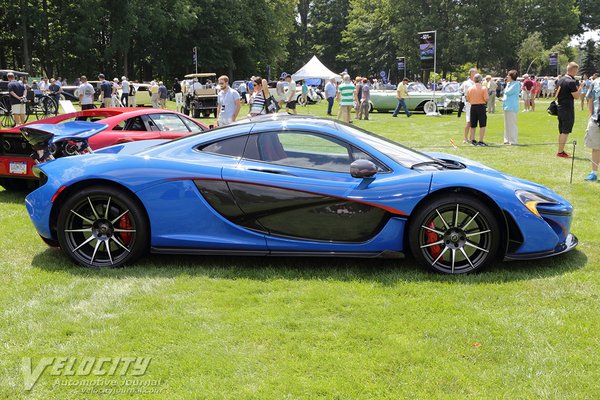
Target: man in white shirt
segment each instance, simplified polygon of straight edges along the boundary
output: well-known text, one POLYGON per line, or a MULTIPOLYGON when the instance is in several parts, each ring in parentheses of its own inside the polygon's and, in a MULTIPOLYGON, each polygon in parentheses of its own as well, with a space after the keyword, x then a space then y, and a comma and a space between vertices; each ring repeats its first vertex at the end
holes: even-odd
POLYGON ((221 90, 218 94, 217 120, 218 126, 225 126, 235 122, 241 108, 240 95, 236 90, 232 90, 229 85, 229 79, 226 75, 219 76, 218 82, 221 90))
POLYGON ((45 75, 40 82, 38 86, 40 91, 45 92, 47 92, 49 89, 49 82, 47 77, 45 75))
POLYGON ((286 94, 286 111, 290 114, 297 114, 296 107, 296 82, 293 80, 291 75, 287 75, 286 80, 288 83, 288 88, 286 94))
POLYGON ((92 85, 87 82, 87 76, 81 76, 80 78, 81 84, 78 89, 79 99, 80 105, 82 110, 92 109, 94 108, 93 99, 95 91, 92 85))
POLYGON ((122 92, 121 97, 121 102, 124 107, 129 107, 129 99, 130 85, 126 77, 122 75, 121 82, 121 88, 122 92))

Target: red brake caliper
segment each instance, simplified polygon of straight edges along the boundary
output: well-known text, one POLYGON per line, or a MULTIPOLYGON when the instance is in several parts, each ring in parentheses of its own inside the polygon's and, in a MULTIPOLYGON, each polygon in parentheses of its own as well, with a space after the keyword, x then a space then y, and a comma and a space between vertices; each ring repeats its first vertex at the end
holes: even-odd
MULTIPOLYGON (((425 231, 426 238, 426 242, 427 244, 434 243, 440 240, 438 234, 429 230, 425 231)), ((434 245, 427 248, 433 258, 436 259, 440 254, 442 250, 442 246, 438 245, 434 245)), ((432 222, 427 226, 432 229, 436 229, 436 228, 433 222, 432 222)))
MULTIPOLYGON (((130 230, 134 229, 129 218, 127 214, 120 218, 117 225, 119 229, 130 230)), ((129 232, 119 232, 118 234, 122 241, 126 246, 130 243, 132 234, 129 232)))

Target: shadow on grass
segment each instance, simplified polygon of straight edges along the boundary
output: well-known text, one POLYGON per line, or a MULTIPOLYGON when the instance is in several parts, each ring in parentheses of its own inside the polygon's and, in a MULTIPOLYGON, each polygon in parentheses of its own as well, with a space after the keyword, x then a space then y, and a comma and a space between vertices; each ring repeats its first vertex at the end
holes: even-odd
POLYGON ((24 190, 20 191, 14 190, 0 190, 0 203, 10 204, 24 204, 25 198, 32 190, 24 190))
POLYGON ((508 282, 543 278, 562 275, 576 271, 587 264, 588 258, 583 252, 576 250, 553 258, 531 261, 507 262, 498 262, 483 272, 474 274, 453 276, 439 274, 427 271, 410 258, 402 260, 378 259, 323 258, 295 257, 254 257, 149 255, 134 265, 120 268, 106 268, 100 269, 86 268, 75 265, 60 249, 49 249, 34 256, 32 263, 33 267, 53 272, 60 271, 83 277, 116 279, 137 277, 174 278, 182 276, 203 277, 214 279, 244 279, 268 281, 273 279, 306 280, 368 281, 391 287, 399 283, 422 282, 448 282, 460 284, 479 284, 508 282))

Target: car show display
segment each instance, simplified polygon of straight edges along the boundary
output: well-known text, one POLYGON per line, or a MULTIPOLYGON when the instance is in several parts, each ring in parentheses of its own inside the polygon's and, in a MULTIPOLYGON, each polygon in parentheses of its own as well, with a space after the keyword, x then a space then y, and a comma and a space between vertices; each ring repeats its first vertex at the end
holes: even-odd
POLYGON ((37 180, 32 171, 34 160, 41 161, 48 159, 48 155, 57 156, 77 154, 87 148, 79 149, 79 144, 71 143, 65 139, 62 143, 68 146, 59 149, 51 146, 54 135, 74 134, 74 130, 82 133, 92 131, 96 133, 88 138, 86 143, 92 151, 116 144, 141 140, 160 139, 173 139, 207 130, 207 126, 179 113, 167 110, 146 108, 141 109, 125 108, 100 108, 58 115, 36 123, 26 124, 20 127, 0 131, 0 185, 7 189, 19 189, 34 185, 37 180), (39 149, 40 144, 36 141, 34 150, 29 140, 33 135, 49 135, 48 141, 39 149), (75 129, 71 121, 80 122, 87 122, 87 125, 78 125, 75 129))
MULTIPOLYGON (((428 89, 422 82, 412 82, 408 84, 408 96, 405 100, 407 106, 410 111, 433 113, 438 111, 444 113, 450 113, 458 110, 462 94, 458 90, 458 85, 454 86, 448 86, 448 89, 457 91, 442 90, 441 92, 435 92, 428 89)), ((396 90, 393 85, 389 85, 383 89, 371 89, 370 111, 387 112, 392 111, 396 108, 398 101, 396 95, 396 90)))
MULTIPOLYGON (((517 260, 543 258, 569 251, 578 244, 570 230, 573 207, 564 199, 545 187, 511 176, 467 159, 443 153, 421 153, 362 129, 328 119, 277 114, 242 120, 229 126, 175 140, 124 143, 85 154, 42 162, 33 168, 42 185, 26 197, 27 210, 38 233, 48 245, 58 246, 78 264, 92 267, 109 267, 133 263, 146 253, 212 255, 374 257, 399 258, 408 253, 428 269, 449 274, 467 273, 483 269, 496 259, 517 260)), ((48 138, 39 134, 37 140, 43 144, 48 138)))
POLYGON ((217 99, 218 89, 215 81, 216 73, 195 73, 186 75, 185 76, 186 81, 191 79, 184 103, 183 113, 191 116, 195 118, 208 117, 212 114, 216 117, 217 113, 217 99))

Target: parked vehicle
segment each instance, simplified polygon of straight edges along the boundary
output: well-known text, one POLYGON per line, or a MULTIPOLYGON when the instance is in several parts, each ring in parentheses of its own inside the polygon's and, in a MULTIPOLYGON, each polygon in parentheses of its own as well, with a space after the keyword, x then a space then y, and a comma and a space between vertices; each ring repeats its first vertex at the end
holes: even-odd
MULTIPOLYGON (((191 91, 186 94, 185 103, 183 110, 183 113, 187 115, 191 115, 195 118, 199 118, 200 116, 209 117, 212 112, 216 118, 217 114, 217 97, 218 89, 215 81, 216 75, 215 73, 199 73, 197 74, 189 74, 184 77, 187 79, 192 79, 196 78, 200 84, 200 88, 196 89, 193 93, 191 91)), ((193 83, 189 86, 193 88, 193 83)))
POLYGON ((138 142, 102 149, 93 154, 67 157, 37 165, 33 170, 44 184, 26 197, 27 210, 38 233, 50 246, 59 246, 74 262, 91 267, 108 267, 132 263, 147 252, 170 254, 353 257, 400 257, 408 251, 425 267, 444 273, 455 274, 481 270, 498 258, 526 260, 553 256, 573 249, 578 241, 570 231, 573 207, 563 198, 543 186, 522 180, 454 155, 435 153, 423 154, 353 126, 328 119, 273 114, 239 122, 223 128, 161 144, 138 142))
MULTIPOLYGON (((408 98, 406 98, 406 104, 410 111, 422 112, 429 113, 438 111, 450 113, 455 110, 458 110, 461 96, 460 92, 447 92, 443 90, 441 92, 436 92, 429 90, 421 82, 412 82, 408 84, 408 98)), ((396 89, 371 90, 371 111, 375 110, 379 112, 388 112, 393 110, 397 107, 396 89)))
MULTIPOLYGON (((99 108, 60 115, 12 129, 0 130, 0 185, 7 189, 24 189, 35 185, 36 178, 33 173, 34 158, 43 157, 44 151, 54 155, 61 156, 66 154, 55 154, 55 149, 46 148, 34 150, 21 133, 33 130, 38 132, 42 131, 49 135, 60 134, 65 129, 63 125, 70 121, 101 123, 102 127, 99 133, 89 139, 89 147, 94 150, 120 143, 143 140, 156 139, 172 139, 195 133, 201 133, 208 129, 207 126, 181 114, 173 111, 159 109, 105 108, 99 108), (37 150, 43 150, 40 155, 37 150)), ((91 130, 94 125, 89 125, 82 132, 91 130)))

